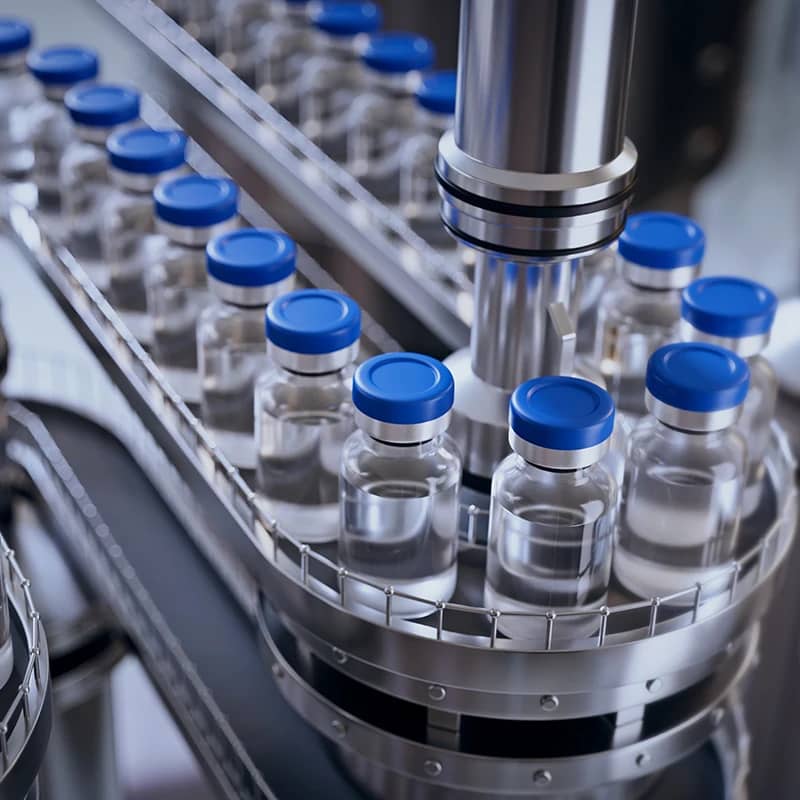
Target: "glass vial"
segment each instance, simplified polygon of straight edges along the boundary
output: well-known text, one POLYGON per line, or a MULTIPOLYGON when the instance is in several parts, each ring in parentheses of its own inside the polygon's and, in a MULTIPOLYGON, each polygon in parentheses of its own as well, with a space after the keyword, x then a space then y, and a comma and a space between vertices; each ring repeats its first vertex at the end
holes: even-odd
MULTIPOLYGON (((666 596, 703 583, 703 596, 729 588, 729 574, 723 574, 736 550, 746 465, 746 443, 735 428, 749 386, 749 369, 744 359, 717 345, 702 343, 676 343, 659 348, 649 359, 646 380, 646 403, 650 414, 639 422, 631 435, 614 563, 615 577, 633 594, 640 597, 666 596)), ((676 603, 690 605, 695 597, 690 592, 676 603)))
POLYGON ((347 169, 381 202, 396 203, 399 199, 400 172, 402 146, 413 127, 417 106, 414 95, 421 79, 420 71, 427 69, 434 63, 435 51, 433 43, 424 37, 409 33, 389 32, 374 34, 367 40, 361 52, 361 60, 367 71, 367 89, 353 101, 349 112, 347 142, 347 169))
MULTIPOLYGON (((454 395, 454 383, 451 373, 440 361, 414 353, 395 353, 373 357, 359 367, 353 381, 353 401, 358 429, 345 443, 341 468, 341 530, 339 542, 339 562, 350 572, 379 585, 432 601, 426 604, 395 595, 390 612, 399 617, 414 618, 431 614, 437 601, 448 601, 454 593, 457 577, 458 499, 461 476, 461 459, 454 441, 447 435, 454 395)), ((384 613, 386 602, 385 592, 350 580, 346 589, 349 604, 368 606, 384 613)))
POLYGON ((256 53, 256 46, 259 30, 270 17, 270 4, 260 0, 222 0, 218 3, 215 24, 215 51, 219 59, 246 83, 253 85, 256 53))
POLYGON ((154 263, 165 248, 166 238, 156 233, 153 209, 153 190, 161 182, 178 177, 186 171, 185 158, 187 137, 179 130, 157 130, 141 127, 113 133, 106 143, 111 187, 101 210, 101 261, 108 273, 106 292, 109 300, 138 341, 149 345, 152 341, 152 329, 147 311, 145 285, 145 270, 148 264, 154 263))
MULTIPOLYGON (((526 381, 513 392, 509 408, 509 439, 513 452, 497 467, 492 482, 486 577, 484 593, 485 606, 502 612, 540 613, 597 610, 606 603, 610 579, 619 485, 601 461, 609 447, 614 425, 614 404, 606 390, 583 379, 565 376, 549 376, 526 381)), ((500 615, 498 629, 508 637, 543 640, 547 629, 546 619, 500 615)), ((592 635, 599 627, 599 615, 556 618, 553 639, 572 639, 592 635)))
POLYGON ((210 239, 238 227, 238 188, 231 180, 223 178, 189 175, 158 184, 153 195, 157 231, 169 241, 154 263, 145 269, 145 283, 148 314, 152 325, 152 355, 170 384, 187 403, 199 403, 201 399, 201 385, 198 367, 196 334, 199 315, 209 301, 207 281, 205 249, 210 239))
POLYGON ((456 72, 452 69, 425 74, 415 94, 417 106, 414 131, 402 147, 400 182, 400 208, 410 227, 435 247, 455 248, 456 240, 448 234, 441 221, 438 183, 434 171, 434 164, 441 135, 453 127, 456 97, 456 72))
POLYGON ((138 91, 124 86, 97 83, 77 85, 66 93, 64 103, 72 121, 76 137, 65 150, 59 165, 62 218, 65 225, 65 240, 73 255, 84 265, 96 284, 105 289, 108 274, 106 268, 98 263, 101 253, 101 233, 102 207, 110 188, 106 142, 109 136, 116 130, 130 126, 139 118, 140 96, 138 91))
POLYGON ((278 298, 267 307, 266 326, 271 368, 257 381, 255 407, 258 452, 257 491, 260 505, 268 515, 276 519, 280 528, 301 542, 335 541, 339 534, 338 477, 343 444, 353 429, 352 378, 360 338, 361 314, 358 305, 350 298, 333 291, 308 289, 293 292, 278 298))
POLYGON ((270 19, 259 30, 254 51, 254 81, 257 92, 291 122, 296 122, 298 118, 298 79, 304 63, 313 52, 314 42, 308 12, 311 3, 306 0, 273 0, 270 9, 270 19))
POLYGON ((29 113, 29 122, 34 155, 33 179, 38 191, 38 207, 46 211, 59 211, 61 198, 59 168, 62 156, 74 137, 73 125, 63 103, 67 91, 79 82, 96 79, 99 69, 97 53, 90 49, 70 46, 55 46, 29 53, 27 60, 28 69, 42 87, 44 94, 43 98, 32 106, 29 113))
POLYGON ((298 79, 299 109, 299 126, 305 135, 313 141, 330 157, 339 162, 346 160, 348 112, 354 97, 366 87, 366 73, 359 57, 359 50, 368 34, 373 33, 381 27, 383 16, 379 7, 373 2, 331 2, 312 5, 310 12, 311 23, 314 27, 315 55, 306 60, 298 79))
POLYGON ((272 299, 293 289, 296 254, 295 244, 286 234, 272 230, 243 229, 214 237, 207 245, 206 254, 209 287, 215 299, 200 315, 197 334, 198 358, 202 391, 201 416, 216 443, 231 462, 240 469, 256 469, 256 450, 254 436, 254 390, 256 377, 265 371, 268 362, 264 336, 266 308, 272 299))
POLYGON ((27 118, 29 110, 37 97, 37 86, 24 66, 33 35, 31 26, 25 21, 16 17, 4 16, 0 18, 0 179, 18 180, 24 178, 33 167, 33 153, 30 145, 27 118))
POLYGON ((777 307, 777 296, 763 285, 748 279, 730 276, 700 278, 684 290, 682 297, 681 338, 685 341, 705 341, 725 347, 747 360, 750 370, 750 386, 737 427, 747 442, 748 461, 747 476, 742 505, 743 516, 748 516, 756 509, 762 496, 765 473, 764 458, 769 442, 770 426, 775 414, 778 391, 778 380, 772 366, 762 353, 768 342, 777 307))
POLYGON ((630 216, 618 243, 620 273, 603 292, 597 311, 597 325, 594 341, 594 358, 599 365, 618 412, 637 418, 646 413, 644 402, 645 374, 649 357, 657 348, 678 338, 678 325, 680 318, 680 291, 698 275, 705 247, 705 238, 702 229, 692 220, 675 214, 662 212, 647 212, 630 216))

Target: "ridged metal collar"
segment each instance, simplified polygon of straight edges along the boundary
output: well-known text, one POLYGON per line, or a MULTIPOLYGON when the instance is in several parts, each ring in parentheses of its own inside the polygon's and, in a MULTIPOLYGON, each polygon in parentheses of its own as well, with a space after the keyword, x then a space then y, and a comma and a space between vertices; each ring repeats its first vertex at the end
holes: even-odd
POLYGON ((636 286, 657 290, 671 290, 682 289, 689 285, 699 274, 700 265, 692 265, 668 269, 652 268, 644 266, 622 259, 622 273, 625 279, 636 286))
POLYGON ((84 142, 103 146, 111 134, 122 127, 121 125, 103 126, 92 126, 75 123, 74 128, 77 137, 84 142))
POLYGON ((512 449, 526 461, 536 466, 552 469, 563 470, 576 470, 590 466, 600 460, 609 449, 610 438, 592 447, 576 450, 556 450, 538 446, 527 441, 509 428, 509 443, 512 449))
POLYGON ((297 353, 278 347, 272 342, 268 342, 268 351, 272 359, 282 367, 293 372, 312 375, 333 372, 343 368, 355 361, 358 355, 359 345, 357 340, 350 346, 330 353, 316 354, 297 353))
POLYGON ((260 307, 265 307, 274 299, 280 295, 292 290, 294 283, 294 274, 274 283, 263 285, 245 286, 228 283, 221 281, 208 274, 207 279, 210 290, 222 301, 238 306, 255 308, 260 307))
POLYGON ((72 84, 63 85, 59 84, 43 85, 43 92, 44 96, 47 100, 59 103, 63 101, 67 92, 72 88, 72 84))
POLYGON ((722 337, 700 331, 685 319, 680 320, 680 336, 683 341, 696 341, 714 344, 725 348, 744 358, 748 358, 760 354, 768 345, 770 338, 770 332, 742 337, 722 337))
POLYGON ((356 425, 372 438, 392 444, 405 445, 415 444, 429 440, 443 433, 448 429, 451 415, 450 411, 436 419, 414 424, 400 424, 381 421, 368 416, 356 408, 354 412, 356 425))
POLYGON ((740 416, 742 404, 730 408, 707 412, 690 411, 671 406, 657 399, 646 388, 645 393, 645 403, 647 408, 658 420, 671 427, 681 430, 692 432, 711 432, 727 428, 734 424, 740 416))
POLYGON ((130 172, 109 166, 109 173, 112 183, 120 188, 131 192, 145 194, 151 193, 160 182, 170 180, 188 174, 189 169, 185 164, 174 169, 157 173, 142 173, 130 172))
POLYGON ((177 225, 164 221, 156 216, 156 230, 166 236, 173 242, 190 247, 204 247, 215 236, 237 229, 239 225, 239 217, 236 215, 229 220, 207 227, 197 227, 177 225))
POLYGON ((0 71, 20 70, 25 64, 28 50, 22 50, 15 52, 0 56, 0 71))

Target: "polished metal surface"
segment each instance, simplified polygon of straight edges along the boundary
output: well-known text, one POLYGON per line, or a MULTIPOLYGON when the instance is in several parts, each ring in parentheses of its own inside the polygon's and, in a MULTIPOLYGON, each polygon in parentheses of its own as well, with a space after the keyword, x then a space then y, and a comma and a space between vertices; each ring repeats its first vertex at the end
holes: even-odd
POLYGON ((581 173, 611 162, 622 150, 637 0, 462 0, 458 95, 455 131, 456 146, 474 158, 495 168, 531 173, 581 173))
POLYGON ((34 790, 44 756, 51 727, 51 695, 48 650, 41 619, 32 596, 30 582, 22 572, 14 552, 0 535, 0 562, 14 624, 14 646, 18 685, 16 691, 6 692, 0 718, 0 800, 17 800, 34 790))
POLYGON ((514 260, 478 251, 475 266, 475 288, 476 304, 471 336, 472 370, 483 381, 496 387, 510 391, 527 379, 542 374, 546 329, 549 324, 548 309, 552 303, 563 303, 574 324, 577 312, 576 304, 579 288, 579 261, 542 262, 527 260, 514 260))
POLYGON ((543 447, 530 443, 510 429, 509 434, 509 442, 513 450, 528 462, 548 469, 563 470, 577 470, 591 465, 597 462, 608 452, 610 440, 606 440, 600 444, 591 447, 578 450, 557 450, 543 447))
MULTIPOLYGON (((246 307, 265 307, 274 299, 282 294, 291 291, 294 285, 294 274, 274 283, 263 285, 256 285, 244 286, 220 281, 209 274, 207 277, 209 289, 223 301, 234 305, 246 307)), ((266 350, 266 340, 264 344, 266 350)))
POLYGON ((707 412, 700 412, 683 409, 672 406, 656 398, 646 388, 645 393, 645 403, 648 410, 658 419, 665 424, 677 429, 694 432, 710 432, 725 429, 734 424, 740 416, 742 411, 742 404, 731 408, 707 412))
POLYGON ((393 444, 404 445, 416 444, 427 441, 445 432, 449 427, 451 416, 449 411, 436 419, 414 424, 400 424, 387 422, 371 417, 355 408, 354 418, 358 427, 374 439, 393 444))
POLYGON ((645 267, 621 258, 621 273, 629 281, 635 285, 650 289, 658 290, 681 289, 687 287, 699 274, 701 266, 686 266, 673 269, 662 269, 645 267))
POLYGON ((129 172, 109 166, 109 175, 112 183, 120 187, 133 192, 150 194, 159 183, 188 174, 187 168, 182 166, 175 169, 155 174, 145 174, 129 172))
MULTIPOLYGON (((485 741, 484 736, 494 737, 490 726, 484 734, 475 728, 470 752, 438 746, 409 733, 399 734, 369 722, 355 711, 358 686, 350 685, 342 692, 330 691, 335 684, 335 676, 317 682, 315 670, 306 668, 304 660, 292 658, 285 642, 281 645, 273 635, 274 628, 262 623, 262 632, 277 666, 272 671, 281 692, 298 713, 336 746, 355 753, 390 773, 396 772, 432 786, 460 790, 467 799, 475 792, 498 796, 575 794, 608 784, 634 780, 667 767, 705 742, 721 722, 726 697, 745 675, 755 652, 755 637, 740 652, 740 658, 729 659, 711 678, 688 689, 671 714, 661 721, 651 720, 647 733, 624 745, 607 749, 596 743, 575 756, 566 748, 550 742, 550 755, 536 758, 537 740, 532 734, 526 748, 530 756, 510 755, 519 749, 519 742, 485 741), (548 774, 547 780, 536 780, 536 775, 548 774)), ((379 705, 383 702, 379 695, 369 694, 369 703, 379 705)))
POLYGON ((156 216, 155 223, 157 232, 162 234, 173 242, 187 247, 204 248, 210 240, 217 236, 237 229, 241 224, 238 216, 210 226, 196 227, 171 223, 164 221, 156 216))
POLYGON ((344 348, 332 352, 313 354, 295 352, 279 347, 270 341, 267 347, 271 358, 277 363, 286 369, 297 373, 310 375, 327 373, 342 369, 348 365, 354 363, 358 355, 360 346, 358 341, 344 348))
POLYGON ((717 345, 729 350, 744 358, 749 358, 762 352, 770 344, 770 332, 741 337, 725 337, 712 335, 699 330, 686 320, 682 318, 679 324, 681 341, 699 341, 717 345))

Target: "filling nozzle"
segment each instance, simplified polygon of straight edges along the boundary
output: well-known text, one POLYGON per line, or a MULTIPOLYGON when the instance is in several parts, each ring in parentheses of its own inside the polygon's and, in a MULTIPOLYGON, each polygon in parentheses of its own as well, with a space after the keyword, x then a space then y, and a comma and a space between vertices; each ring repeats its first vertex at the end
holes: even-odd
POLYGON ((637 154, 624 132, 637 0, 462 0, 455 128, 441 137, 436 164, 443 223, 458 240, 476 250, 475 316, 469 353, 455 353, 448 362, 456 377, 455 432, 460 441, 468 474, 488 479, 507 450, 507 413, 509 393, 523 381, 540 375, 572 371, 583 258, 615 241, 624 227, 635 179, 637 154))

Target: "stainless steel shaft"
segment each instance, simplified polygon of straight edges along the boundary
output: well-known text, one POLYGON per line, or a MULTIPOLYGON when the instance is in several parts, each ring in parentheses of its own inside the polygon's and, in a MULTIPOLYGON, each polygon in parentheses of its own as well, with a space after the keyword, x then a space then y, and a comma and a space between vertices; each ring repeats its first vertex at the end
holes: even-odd
POLYGON ((590 170, 614 160, 623 149, 628 80, 630 71, 636 3, 632 0, 464 0, 462 4, 458 96, 455 124, 455 144, 469 156, 492 167, 530 173, 569 173, 590 170))

